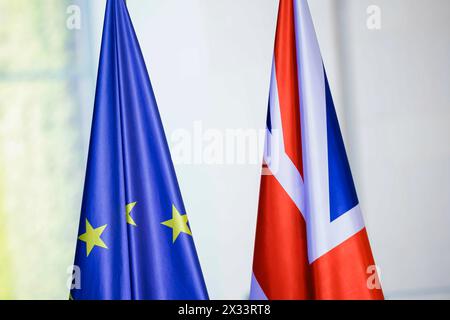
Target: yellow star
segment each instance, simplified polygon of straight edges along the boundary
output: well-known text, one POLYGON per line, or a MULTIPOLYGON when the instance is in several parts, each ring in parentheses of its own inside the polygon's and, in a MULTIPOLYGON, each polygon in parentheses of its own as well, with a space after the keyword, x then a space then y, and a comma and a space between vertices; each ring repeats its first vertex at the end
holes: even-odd
POLYGON ((192 236, 192 234, 187 224, 188 220, 187 215, 180 215, 180 214, 174 205, 172 207, 172 219, 162 222, 160 223, 168 227, 173 229, 173 243, 174 243, 181 232, 185 233, 192 236))
POLYGON ((126 205, 126 220, 128 224, 135 226, 137 226, 130 214, 137 202, 133 202, 126 205))
POLYGON ((106 224, 100 227, 94 229, 89 222, 87 218, 86 219, 86 232, 78 237, 78 239, 86 243, 86 249, 87 255, 88 257, 90 253, 94 247, 95 246, 97 246, 108 249, 106 245, 100 237, 107 225, 106 224))

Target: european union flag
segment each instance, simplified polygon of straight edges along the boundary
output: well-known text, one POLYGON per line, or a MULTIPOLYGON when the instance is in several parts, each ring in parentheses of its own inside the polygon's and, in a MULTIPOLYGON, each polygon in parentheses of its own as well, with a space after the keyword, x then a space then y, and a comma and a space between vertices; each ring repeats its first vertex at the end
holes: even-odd
POLYGON ((124 0, 108 0, 106 9, 98 75, 93 119, 75 262, 80 271, 80 288, 71 289, 71 298, 76 299, 209 299, 196 252, 191 231, 179 188, 156 102, 143 58, 124 0))

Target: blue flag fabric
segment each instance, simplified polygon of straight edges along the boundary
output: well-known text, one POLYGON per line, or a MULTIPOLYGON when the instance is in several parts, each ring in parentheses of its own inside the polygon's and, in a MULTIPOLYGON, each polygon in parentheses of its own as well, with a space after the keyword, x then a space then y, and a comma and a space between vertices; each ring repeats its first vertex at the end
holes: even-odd
POLYGON ((79 267, 79 287, 72 288, 70 297, 76 299, 209 299, 195 248, 191 232, 154 95, 140 48, 124 0, 108 0, 106 9, 88 159, 75 260, 75 265, 79 267))

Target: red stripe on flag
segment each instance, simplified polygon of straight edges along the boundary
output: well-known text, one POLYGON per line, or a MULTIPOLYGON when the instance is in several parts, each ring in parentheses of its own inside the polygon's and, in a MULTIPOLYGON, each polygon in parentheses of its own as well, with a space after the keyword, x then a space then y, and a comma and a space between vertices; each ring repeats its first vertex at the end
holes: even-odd
POLYGON ((261 184, 256 235, 253 271, 258 282, 268 299, 310 299, 310 286, 309 265, 307 257, 306 231, 305 222, 298 209, 274 176, 264 175, 261 179, 261 184))
POLYGON ((311 266, 314 282, 314 299, 353 300, 359 300, 384 299, 382 289, 369 288, 367 284, 372 285, 376 282, 373 281, 374 277, 379 277, 369 267, 374 265, 374 261, 365 228, 336 247, 315 261, 311 266))
POLYGON ((297 62, 294 11, 293 0, 281 0, 279 6, 278 18, 274 52, 277 84, 285 148, 286 153, 297 168, 303 177, 302 152, 300 118, 299 90, 297 72, 297 62))

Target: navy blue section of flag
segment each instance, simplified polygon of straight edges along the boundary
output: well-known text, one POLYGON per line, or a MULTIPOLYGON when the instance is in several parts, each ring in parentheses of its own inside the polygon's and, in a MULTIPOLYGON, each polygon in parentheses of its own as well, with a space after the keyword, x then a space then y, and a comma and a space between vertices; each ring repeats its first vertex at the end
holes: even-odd
POLYGON ((328 150, 329 185, 330 203, 330 221, 333 221, 354 207, 359 203, 348 160, 334 104, 326 73, 324 69, 326 100, 327 132, 328 150))
POLYGON ((106 9, 90 143, 75 261, 79 269, 74 278, 75 288, 71 290, 71 298, 75 299, 208 299, 207 292, 193 240, 191 229, 181 195, 154 95, 143 58, 124 0, 108 0, 106 9))

